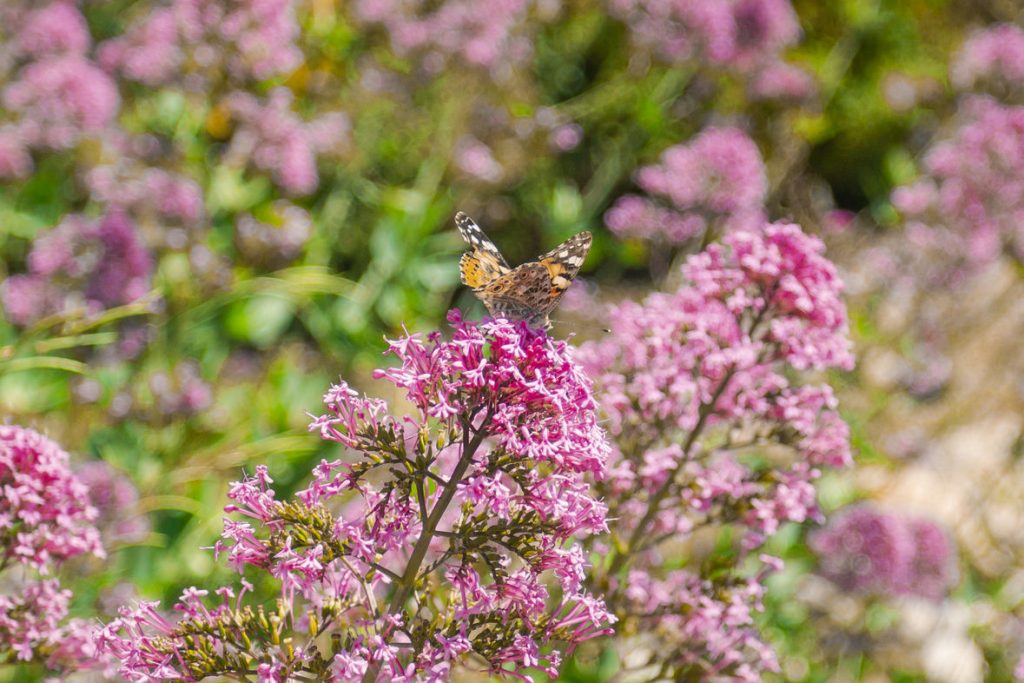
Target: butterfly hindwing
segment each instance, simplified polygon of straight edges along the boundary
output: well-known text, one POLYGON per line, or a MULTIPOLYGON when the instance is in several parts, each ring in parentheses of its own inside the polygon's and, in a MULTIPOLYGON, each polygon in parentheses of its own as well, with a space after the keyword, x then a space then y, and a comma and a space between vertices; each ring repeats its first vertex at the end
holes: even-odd
POLYGON ((551 279, 554 300, 551 305, 552 309, 561 295, 569 287, 583 263, 592 243, 592 237, 591 233, 584 231, 570 238, 551 251, 538 257, 538 262, 546 268, 551 279))

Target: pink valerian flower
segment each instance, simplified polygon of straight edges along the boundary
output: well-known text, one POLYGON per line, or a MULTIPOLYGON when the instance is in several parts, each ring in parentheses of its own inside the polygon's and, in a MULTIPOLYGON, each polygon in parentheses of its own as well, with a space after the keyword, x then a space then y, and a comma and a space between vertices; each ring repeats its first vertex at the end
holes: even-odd
POLYGON ((6 659, 12 655, 16 660, 25 661, 44 659, 43 649, 54 641, 54 636, 59 633, 60 623, 66 616, 72 591, 61 588, 58 580, 53 578, 22 585, 10 595, 0 593, 0 653, 6 659))
POLYGON ((28 64, 19 73, 16 79, 2 90, 2 102, 17 118, 19 135, 31 146, 64 149, 74 146, 84 134, 98 133, 112 122, 120 107, 120 100, 115 83, 100 69, 85 58, 77 55, 48 57, 28 64))
POLYGON ((952 62, 950 68, 951 81, 956 88, 962 91, 971 90, 979 84, 993 86, 999 90, 1017 90, 1024 86, 1024 30, 1013 24, 1000 24, 974 32, 964 44, 952 62))
POLYGON ((3 556, 0 567, 21 564, 47 575, 54 564, 85 553, 104 558, 99 533, 94 525, 97 515, 96 509, 90 505, 85 485, 72 474, 69 465, 69 456, 56 443, 32 430, 16 426, 0 425, 0 486, 5 494, 0 499, 0 536, 2 540, 3 556))
POLYGON ((659 240, 671 244, 682 244, 704 233, 709 227, 719 225, 741 225, 759 221, 767 189, 766 171, 757 146, 744 132, 734 128, 708 128, 687 144, 670 147, 662 154, 661 163, 641 168, 636 175, 636 184, 650 196, 627 195, 619 199, 605 215, 605 222, 611 230, 620 236, 659 240))
POLYGON ((455 162, 461 171, 472 178, 489 183, 496 183, 504 177, 504 169, 494 156, 492 150, 486 145, 475 138, 466 137, 457 144, 455 152, 455 162))
POLYGON ((270 173, 278 186, 292 195, 305 195, 315 190, 319 181, 316 165, 317 154, 327 152, 343 144, 348 128, 347 120, 341 116, 328 114, 313 122, 306 123, 290 109, 293 98, 290 90, 278 88, 272 91, 265 102, 247 93, 239 91, 229 97, 228 106, 232 114, 239 122, 226 155, 228 162, 241 163, 251 162, 258 169, 270 173))
POLYGON ((285 200, 279 200, 273 204, 272 208, 261 216, 265 220, 260 220, 250 214, 244 214, 236 220, 235 244, 246 263, 258 264, 273 269, 282 267, 295 260, 301 253, 313 230, 312 219, 306 210, 285 200))
POLYGON ((913 184, 897 188, 892 195, 893 205, 905 216, 908 240, 913 243, 914 251, 928 256, 927 261, 943 263, 943 273, 954 276, 977 271, 1004 253, 1019 259, 1024 258, 1024 232, 1020 218, 1024 211, 1024 107, 1003 105, 988 97, 970 97, 962 104, 960 125, 951 134, 935 143, 925 155, 923 176, 913 184))
POLYGON ((218 0, 214 2, 202 2, 198 0, 173 0, 169 5, 158 7, 138 18, 122 36, 105 42, 99 48, 99 59, 105 68, 151 86, 168 84, 173 81, 217 83, 226 78, 237 80, 261 80, 290 72, 301 64, 303 56, 296 43, 299 33, 294 0, 218 0))
POLYGON ((0 527, 0 571, 17 566, 19 570, 4 576, 0 604, 0 661, 32 661, 45 664, 49 669, 70 671, 101 667, 92 644, 92 627, 79 620, 65 621, 72 594, 53 575, 66 560, 83 555, 105 556, 98 531, 94 525, 98 513, 89 503, 87 485, 71 472, 68 455, 57 444, 34 431, 17 426, 3 425, 0 429, 0 527))
POLYGON ((278 499, 266 466, 231 486, 223 536, 214 549, 237 571, 264 570, 277 580, 281 592, 271 616, 247 606, 242 597, 252 589, 219 588, 217 602, 205 590, 189 589, 174 608, 183 616, 174 624, 148 603, 127 611, 106 629, 100 649, 121 659, 125 677, 194 678, 249 669, 250 660, 267 665, 260 675, 271 681, 301 672, 337 680, 447 680, 453 666, 476 661, 498 675, 515 675, 534 667, 555 676, 560 659, 553 644, 574 644, 607 633, 614 618, 583 586, 587 560, 577 540, 606 530, 606 507, 592 496, 583 477, 601 476, 608 449, 588 383, 564 342, 555 342, 543 332, 502 320, 470 324, 452 312, 453 337, 407 335, 388 344, 400 364, 374 373, 403 391, 414 412, 401 418, 392 415, 386 401, 362 396, 341 381, 325 394, 326 414, 314 418, 310 428, 360 454, 352 462, 324 461, 313 470, 311 483, 289 500, 278 499), (328 632, 334 644, 328 653, 320 649, 328 632))
MULTIPOLYGON (((202 189, 194 179, 169 171, 132 162, 132 157, 138 155, 138 151, 131 148, 131 144, 121 144, 119 149, 111 150, 119 162, 115 165, 99 165, 89 170, 86 176, 86 183, 93 199, 109 206, 117 207, 146 221, 151 220, 165 230, 175 223, 185 226, 198 226, 203 219, 205 213, 202 189)), ((183 244, 171 244, 167 245, 180 248, 183 244)))
POLYGON ((355 14, 359 21, 368 25, 380 24, 386 29, 393 49, 400 54, 418 52, 427 54, 422 65, 430 71, 437 71, 453 58, 476 67, 494 69, 512 63, 522 63, 532 52, 530 40, 521 30, 534 4, 533 0, 501 0, 484 5, 470 0, 455 0, 436 7, 422 0, 411 2, 395 0, 360 0, 355 5, 355 14))
POLYGON ((137 490, 129 478, 104 461, 96 460, 82 464, 75 469, 75 475, 87 488, 89 501, 98 512, 98 516, 94 522, 104 539, 105 545, 109 546, 114 543, 129 543, 141 541, 149 532, 150 526, 147 517, 135 510, 139 497, 137 490))
POLYGON ((53 0, 48 4, 27 13, 23 18, 17 31, 12 33, 17 50, 20 55, 36 57, 64 53, 84 55, 91 46, 91 37, 86 21, 73 2, 69 0, 53 0))
POLYGON ((16 126, 3 124, 0 128, 0 178, 24 178, 30 174, 34 166, 29 147, 16 126))
POLYGON ((788 0, 608 0, 611 12, 626 23, 636 45, 652 49, 660 58, 669 61, 706 60, 712 64, 743 73, 755 68, 797 40, 800 34, 799 25, 795 12, 788 0))
POLYGON ((810 547, 817 554, 821 573, 844 590, 888 596, 914 595, 940 601, 955 582, 955 550, 947 533, 930 520, 885 513, 868 505, 858 505, 846 509, 833 517, 826 528, 814 532, 810 539, 810 547))
POLYGON ((816 91, 816 83, 814 77, 807 71, 799 67, 780 60, 769 64, 759 70, 754 78, 750 81, 749 90, 750 96, 756 100, 774 100, 803 101, 811 97, 816 91))
POLYGON ((151 257, 141 241, 132 221, 123 212, 113 211, 96 221, 78 215, 68 215, 59 225, 37 237, 28 256, 28 273, 9 277, 0 287, 0 298, 9 321, 19 325, 27 325, 45 316, 83 305, 89 314, 135 301, 148 291, 152 265, 151 257))
POLYGON ((666 616, 658 621, 658 633, 677 647, 678 667, 684 670, 721 673, 729 676, 726 680, 760 682, 764 671, 780 671, 777 655, 764 644, 755 621, 756 613, 761 610, 765 589, 760 576, 738 579, 726 588, 687 570, 666 571, 664 578, 655 578, 648 572, 635 569, 628 572, 621 589, 629 611, 636 613, 666 612, 666 616), (737 653, 749 653, 744 661, 737 662, 737 653))
POLYGON ((850 464, 849 434, 829 386, 797 383, 799 370, 850 369, 852 362, 840 283, 819 239, 803 234, 797 225, 767 224, 753 230, 736 230, 684 263, 684 284, 675 294, 652 293, 642 304, 627 302, 609 312, 610 336, 581 348, 582 364, 594 377, 614 446, 605 479, 595 484, 615 520, 611 556, 591 580, 609 588, 624 630, 682 634, 662 643, 651 653, 652 661, 683 677, 687 672, 708 671, 752 681, 778 664, 754 628, 751 614, 760 608, 761 576, 778 568, 775 559, 763 556, 743 570, 739 564, 786 523, 820 519, 813 483, 823 469, 850 464), (685 569, 671 576, 663 570, 663 554, 692 543, 696 534, 729 527, 739 552, 711 563, 716 569, 714 576, 702 576, 698 569, 685 569), (690 637, 695 633, 721 634, 716 643, 690 637), (718 615, 734 615, 735 624, 720 623, 718 615), (666 581, 682 582, 674 589, 663 588, 666 581))

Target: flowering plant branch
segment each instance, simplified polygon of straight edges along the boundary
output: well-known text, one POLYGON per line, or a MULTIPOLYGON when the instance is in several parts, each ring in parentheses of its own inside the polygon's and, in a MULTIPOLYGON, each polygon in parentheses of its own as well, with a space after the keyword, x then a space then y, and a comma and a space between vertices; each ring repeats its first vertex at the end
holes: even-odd
POLYGON ((68 454, 51 440, 32 430, 10 425, 0 425, 0 523, 0 568, 4 589, 0 596, 0 662, 41 662, 51 669, 88 667, 89 654, 75 649, 88 646, 88 623, 80 620, 65 621, 72 593, 63 587, 55 574, 62 564, 73 558, 84 555, 104 556, 99 530, 93 525, 99 512, 89 503, 87 487, 70 471, 68 454))
POLYGON ((243 603, 243 596, 255 595, 254 584, 242 579, 242 591, 219 588, 220 605, 206 607, 206 590, 188 589, 175 607, 184 615, 176 624, 159 613, 152 602, 128 611, 105 628, 100 647, 123 661, 121 674, 133 679, 259 676, 259 680, 444 680, 456 664, 477 661, 495 674, 528 680, 522 672, 534 668, 556 675, 562 649, 607 632, 614 619, 583 586, 586 560, 576 539, 606 531, 606 507, 590 494, 583 475, 601 476, 609 447, 598 422, 589 384, 562 344, 521 324, 504 322, 468 323, 452 314, 453 339, 408 335, 389 344, 401 364, 375 373, 402 390, 413 407, 412 415, 394 417, 385 401, 362 396, 342 381, 325 395, 326 413, 314 419, 311 428, 359 454, 353 462, 323 462, 314 469, 312 484, 289 501, 277 501, 265 466, 232 487, 228 509, 251 521, 228 520, 216 548, 238 572, 267 572, 280 583, 280 595, 270 609, 243 603))
POLYGON ((818 516, 812 483, 823 467, 846 465, 850 459, 847 426, 835 411, 835 399, 828 385, 802 385, 797 378, 805 371, 852 365, 839 277, 823 255, 823 245, 794 225, 768 224, 757 230, 741 229, 687 261, 682 271, 687 283, 676 293, 651 295, 643 304, 624 303, 611 312, 612 334, 581 349, 582 364, 594 376, 614 444, 607 478, 595 483, 615 519, 609 544, 593 545, 607 558, 589 577, 620 619, 619 634, 632 640, 645 633, 647 647, 631 647, 627 665, 645 669, 653 678, 727 676, 737 680, 760 680, 762 671, 778 669, 773 652, 761 639, 752 616, 760 608, 764 577, 781 563, 766 555, 749 557, 787 521, 800 522, 818 516), (728 552, 700 553, 697 540, 723 534, 734 539, 728 552))

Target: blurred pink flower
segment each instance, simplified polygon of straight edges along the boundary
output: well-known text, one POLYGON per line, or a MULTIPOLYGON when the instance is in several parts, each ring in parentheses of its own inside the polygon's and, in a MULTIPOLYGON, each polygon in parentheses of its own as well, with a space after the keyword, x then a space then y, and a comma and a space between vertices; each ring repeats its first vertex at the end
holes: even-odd
POLYGON ((626 23, 638 45, 653 48, 661 58, 671 62, 705 59, 713 64, 743 72, 753 70, 799 38, 800 30, 796 14, 788 0, 608 0, 611 12, 626 23))
POLYGON ((104 461, 94 460, 75 467, 75 475, 87 488, 89 501, 98 512, 95 522, 107 547, 116 543, 131 543, 140 541, 149 534, 150 526, 148 518, 135 509, 139 498, 137 490, 129 478, 104 461))
POLYGON ((436 54, 445 59, 458 58, 473 66, 491 69, 505 64, 521 62, 532 53, 527 39, 518 34, 534 2, 530 0, 497 0, 483 4, 472 0, 454 0, 436 5, 420 0, 360 0, 356 4, 356 14, 360 21, 369 24, 383 24, 390 36, 393 48, 401 54, 417 51, 436 54))
POLYGON ((456 163, 463 172, 479 180, 490 183, 495 183, 501 180, 504 174, 504 170, 500 163, 496 160, 490 148, 475 138, 467 137, 460 141, 456 149, 456 163))
POLYGON ((261 265, 268 268, 280 268, 295 260, 302 252, 303 248, 313 232, 312 220, 307 210, 280 199, 273 207, 273 222, 266 222, 258 220, 250 214, 244 214, 237 219, 235 233, 235 244, 242 256, 247 262, 261 265))
POLYGON ((305 195, 315 190, 319 181, 316 163, 316 153, 338 146, 341 141, 329 137, 325 132, 333 131, 343 136, 347 131, 346 120, 332 113, 312 122, 304 122, 292 109, 293 95, 286 88, 276 88, 262 101, 247 92, 237 91, 229 97, 229 108, 240 123, 234 134, 226 158, 250 162, 259 169, 271 173, 276 183, 290 195, 305 195))
POLYGON ((22 54, 37 57, 51 54, 66 53, 84 55, 91 45, 91 36, 85 19, 71 0, 52 0, 49 4, 28 13, 16 34, 16 46, 22 54))
POLYGON ((1024 107, 1005 105, 987 97, 975 96, 967 99, 961 105, 959 125, 952 133, 934 143, 924 156, 924 176, 910 185, 897 188, 892 195, 893 205, 905 215, 908 235, 921 250, 918 259, 930 254, 928 268, 935 269, 940 262, 949 276, 978 270, 1005 253, 1024 259, 1024 107))
POLYGON ((29 175, 34 167, 33 161, 23 136, 17 127, 8 125, 0 127, 0 178, 23 178, 29 175))
POLYGON ((709 224, 735 225, 758 222, 767 190, 766 172, 757 145, 740 129, 711 127, 703 131, 687 144, 671 146, 663 153, 659 164, 642 167, 636 174, 636 184, 653 197, 629 195, 619 198, 605 216, 605 222, 612 231, 622 237, 657 238, 672 244, 680 244, 703 232, 709 224))
POLYGON ((66 216, 59 225, 37 237, 28 256, 28 274, 8 278, 0 287, 0 299, 10 320, 18 325, 26 325, 48 315, 61 312, 67 308, 83 304, 90 313, 129 303, 141 297, 149 290, 152 261, 136 230, 134 223, 121 211, 112 211, 96 221, 74 214, 66 216))
POLYGON ((753 99, 785 100, 800 101, 810 97, 816 92, 816 82, 812 74, 797 66, 781 61, 774 61, 758 71, 750 85, 750 92, 753 99))
POLYGON ((818 557, 821 573, 845 590, 893 596, 914 595, 940 601, 955 581, 955 552, 948 535, 931 521, 883 513, 868 505, 858 505, 846 509, 832 518, 826 528, 812 533, 809 544, 818 557))
POLYGON ((187 81, 191 75, 208 84, 225 78, 261 80, 290 72, 302 64, 303 54, 296 44, 300 29, 294 13, 294 0, 173 0, 169 5, 156 7, 131 25, 123 35, 103 43, 99 50, 99 59, 107 70, 119 71, 127 78, 151 85, 161 85, 177 79, 187 81))
POLYGON ((97 133, 112 122, 120 107, 120 100, 116 85, 107 74, 85 58, 75 55, 49 57, 30 63, 21 70, 17 79, 4 88, 2 96, 4 105, 20 116, 19 132, 30 146, 42 146, 60 149, 74 146, 83 134, 97 133))
POLYGON ((1024 86, 1024 30, 1013 24, 1001 24, 974 32, 966 41, 950 65, 950 74, 953 85, 960 90, 969 90, 980 83, 1001 83, 1006 86, 1019 87, 1024 86))

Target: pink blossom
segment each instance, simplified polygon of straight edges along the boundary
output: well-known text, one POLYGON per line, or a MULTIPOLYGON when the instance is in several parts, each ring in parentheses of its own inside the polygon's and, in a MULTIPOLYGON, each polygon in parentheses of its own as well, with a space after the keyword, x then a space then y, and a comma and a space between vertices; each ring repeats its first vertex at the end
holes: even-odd
POLYGON ((504 170, 500 163, 496 160, 490 148, 475 138, 462 139, 457 147, 456 152, 456 163, 461 170, 468 175, 485 182, 494 183, 500 181, 504 174, 504 170))
POLYGON ((742 131, 732 128, 708 128, 687 144, 670 147, 662 154, 661 163, 641 168, 636 175, 636 182, 650 197, 631 195, 622 196, 605 215, 606 225, 620 236, 663 240, 671 244, 680 244, 703 232, 709 224, 738 225, 760 215, 767 190, 767 181, 764 166, 756 144, 742 131))
POLYGON ((1 126, 0 131, 0 178, 25 178, 33 169, 34 165, 23 135, 16 126, 1 126))
POLYGON ((28 13, 16 35, 16 45, 23 54, 38 57, 50 54, 62 53, 85 54, 91 44, 91 37, 84 17, 70 0, 52 0, 49 4, 28 13))
POLYGON ((51 565, 82 554, 104 555, 98 532, 94 525, 98 512, 89 503, 86 486, 73 475, 69 467, 69 457, 57 444, 34 431, 16 426, 0 426, 0 481, 4 494, 0 502, 0 516, 4 521, 4 565, 12 562, 30 566, 45 574, 51 570, 51 565))
POLYGON ((165 84, 176 78, 186 80, 190 78, 209 83, 225 78, 261 80, 292 71, 302 62, 302 54, 296 43, 299 31, 292 0, 218 0, 214 2, 201 2, 197 0, 174 0, 167 6, 157 7, 130 26, 125 34, 102 44, 99 51, 100 60, 107 69, 120 71, 128 78, 152 85, 165 84))
POLYGON ((356 15, 364 24, 382 24, 389 34, 393 48, 400 53, 420 52, 439 55, 443 60, 456 59, 477 67, 493 70, 504 63, 522 62, 531 52, 529 43, 520 33, 530 8, 534 3, 529 0, 498 0, 484 5, 467 0, 454 0, 435 7, 421 0, 402 2, 395 0, 360 0, 356 5, 356 15))
POLYGON ((750 70, 796 41, 799 36, 799 24, 795 13, 788 0, 608 0, 612 13, 626 22, 637 45, 652 49, 663 59, 672 62, 701 59, 742 73, 750 70))
POLYGON ((769 64, 759 71, 751 83, 750 88, 751 96, 755 99, 780 100, 789 100, 798 101, 807 99, 815 93, 816 85, 813 76, 805 70, 797 66, 780 61, 769 64))
POLYGON ((931 521, 883 513, 865 504, 846 509, 831 519, 828 527, 811 535, 810 545, 818 556, 821 573, 845 590, 886 595, 916 595, 939 601, 944 596, 955 579, 955 554, 948 535, 931 521))
POLYGON ((273 204, 272 222, 263 222, 248 214, 244 214, 236 221, 235 243, 246 262, 264 265, 269 268, 281 268, 298 257, 313 231, 312 220, 308 212, 302 208, 284 200, 279 200, 273 204))
POLYGON ((940 139, 925 153, 924 176, 912 184, 897 188, 891 200, 907 219, 907 237, 915 241, 915 259, 929 258, 923 266, 932 271, 943 270, 938 276, 945 277, 977 271, 1006 252, 1019 258, 1024 254, 1024 235, 1019 218, 1024 214, 1024 107, 1004 105, 990 98, 977 96, 966 99, 961 108, 959 126, 948 136, 940 139))
MULTIPOLYGON (((338 140, 325 140, 322 130, 314 127, 318 124, 304 122, 291 110, 292 98, 290 91, 281 88, 273 90, 265 102, 247 93, 237 92, 230 97, 229 107, 241 124, 233 136, 226 158, 240 162, 249 161, 258 169, 271 173, 276 183, 285 191, 294 195, 308 194, 315 189, 319 181, 316 165, 316 154, 328 150, 320 145, 336 145, 338 140)), ((332 122, 337 120, 331 115, 327 115, 332 122)))
POLYGON ((964 44, 950 65, 950 74, 953 85, 960 90, 969 90, 980 82, 985 82, 1018 88, 1024 84, 1024 30, 1013 24, 999 24, 973 33, 964 44))
POLYGON ((96 133, 111 123, 118 111, 120 100, 115 83, 103 71, 86 59, 77 55, 49 57, 30 63, 21 70, 17 79, 4 88, 2 95, 4 105, 20 116, 21 123, 20 132, 31 145, 60 149, 74 146, 83 134, 96 133))
POLYGON ((137 490, 129 478, 104 461, 97 460, 83 464, 75 469, 76 476, 86 486, 90 503, 99 512, 94 522, 99 529, 106 545, 119 542, 126 543, 139 542, 149 533, 150 525, 146 516, 135 510, 139 498, 137 490))
POLYGON ((786 523, 820 519, 813 483, 825 467, 842 467, 850 463, 849 429, 836 411, 836 400, 829 386, 799 383, 800 371, 850 367, 852 360, 839 279, 819 240, 788 224, 767 224, 753 230, 736 230, 684 263, 684 284, 675 293, 650 295, 642 304, 626 302, 609 311, 610 336, 581 348, 582 365, 593 375, 614 442, 606 478, 596 484, 614 520, 611 556, 590 580, 611 582, 618 617, 633 628, 661 634, 650 662, 671 671, 710 670, 737 680, 758 680, 762 672, 778 670, 778 660, 759 635, 754 616, 761 608, 764 576, 779 567, 774 558, 749 556, 786 523), (736 564, 718 566, 713 576, 702 576, 699 568, 665 571, 662 543, 685 544, 697 533, 728 526, 737 546, 736 564), (771 443, 760 461, 743 456, 771 443), (753 572, 741 569, 741 558, 749 559, 753 572))
POLYGON ((29 274, 8 278, 0 288, 0 298, 11 321, 24 326, 43 317, 83 303, 90 313, 135 301, 148 291, 152 262, 132 222, 122 212, 114 211, 94 222, 78 215, 68 215, 59 225, 37 237, 28 256, 29 274))
POLYGON ((212 607, 208 589, 185 590, 174 609, 182 616, 176 625, 145 604, 124 612, 104 632, 99 649, 122 660, 122 676, 159 679, 190 677, 236 670, 234 654, 244 640, 246 654, 268 665, 257 674, 271 681, 288 671, 352 681, 369 675, 384 680, 446 680, 453 666, 474 655, 501 676, 533 667, 555 676, 560 659, 554 643, 575 644, 607 633, 615 617, 583 585, 587 558, 576 540, 606 530, 606 506, 593 497, 583 476, 601 476, 608 449, 586 378, 575 364, 568 346, 539 331, 503 320, 469 323, 452 313, 452 339, 406 335, 388 343, 399 364, 374 373, 404 392, 414 412, 396 418, 383 400, 363 397, 342 381, 325 394, 326 413, 312 420, 310 429, 357 452, 355 457, 318 464, 307 487, 290 499, 278 499, 266 466, 231 486, 226 512, 245 521, 229 518, 214 549, 234 570, 267 572, 280 588, 275 619, 270 626, 242 597, 253 589, 216 591, 222 600, 212 607), (315 640, 290 635, 318 627, 329 631, 342 645, 325 658, 315 640))

